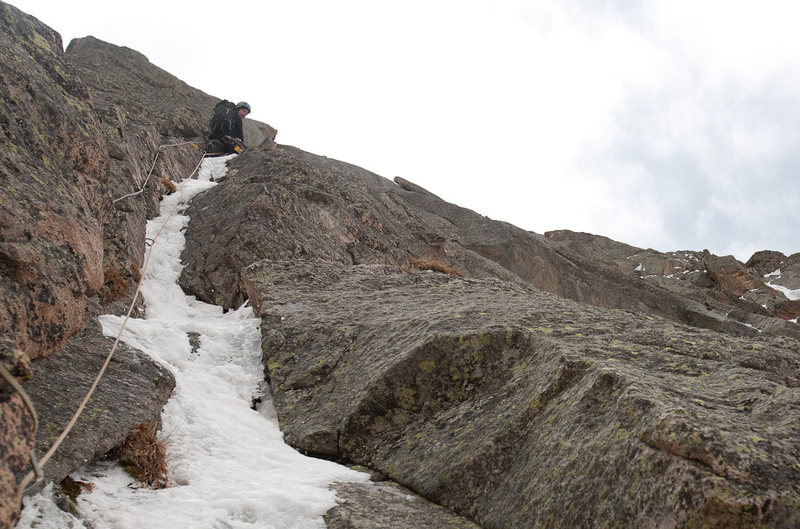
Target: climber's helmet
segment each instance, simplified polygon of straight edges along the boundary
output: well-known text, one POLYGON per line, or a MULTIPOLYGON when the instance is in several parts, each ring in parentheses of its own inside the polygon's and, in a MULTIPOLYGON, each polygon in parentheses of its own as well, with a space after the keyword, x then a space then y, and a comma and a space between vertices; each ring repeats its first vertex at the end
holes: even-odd
POLYGON ((243 110, 247 111, 243 113, 240 113, 240 117, 244 117, 251 112, 251 106, 246 102, 243 101, 238 103, 237 104, 234 110, 238 112, 242 110, 243 110))

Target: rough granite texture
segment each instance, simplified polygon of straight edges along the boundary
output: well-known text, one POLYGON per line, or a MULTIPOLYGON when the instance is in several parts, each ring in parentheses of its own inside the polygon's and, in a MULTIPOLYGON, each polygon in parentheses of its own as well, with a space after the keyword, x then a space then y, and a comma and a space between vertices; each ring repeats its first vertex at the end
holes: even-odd
MULTIPOLYGON (((759 251, 745 264, 703 251, 663 253, 635 248, 600 236, 563 231, 537 235, 446 202, 404 178, 391 181, 355 166, 274 143, 275 128, 247 119, 245 140, 252 148, 232 162, 229 176, 192 203, 182 284, 188 292, 233 308, 249 298, 262 309, 268 370, 288 439, 302 450, 368 464, 428 498, 488 527, 626 526, 649 527, 793 527, 798 525, 798 348, 800 305, 780 289, 800 290, 800 254, 759 251), (470 279, 418 271, 425 268, 453 271, 470 279), (607 309, 584 306, 535 289, 607 309)), ((159 197, 196 166, 200 152, 183 142, 201 143, 215 98, 196 90, 152 64, 140 53, 89 37, 73 41, 65 54, 58 33, 0 0, 0 338, 4 361, 34 394, 40 418, 37 452, 47 449, 110 347, 91 321, 102 312, 123 313, 132 295, 144 252, 144 223, 157 212, 159 197), (141 188, 137 197, 114 200, 141 188)), ((138 353, 123 347, 91 408, 45 471, 55 480, 121 441, 134 423, 156 417, 173 384, 169 376, 138 353)), ((327 516, 332 527, 463 527, 464 520, 425 502, 397 503, 398 489, 392 482, 369 487, 339 485, 344 502, 327 516)), ((18 512, 10 500, 34 442, 32 418, 12 389, 0 384, 0 527, 10 527, 18 512)))
POLYGON ((800 515, 800 342, 787 338, 740 339, 625 311, 595 308, 498 280, 468 280, 432 272, 408 274, 393 266, 351 266, 318 260, 255 263, 244 272, 247 290, 262 319, 263 348, 277 412, 287 442, 304 451, 371 467, 431 500, 478 522, 483 528, 580 527, 798 527, 800 515))
POLYGON ((60 35, 34 18, 25 15, 8 4, 0 3, 0 301, 0 334, 14 339, 32 360, 52 353, 86 325, 88 318, 88 297, 97 293, 103 285, 103 260, 102 224, 108 213, 103 203, 103 189, 107 182, 108 157, 100 131, 92 112, 89 94, 63 56, 60 35))
POLYGON ((335 483, 332 487, 336 492, 338 505, 326 513, 324 517, 327 529, 480 529, 480 527, 442 507, 431 503, 417 494, 390 481, 383 481, 375 483, 335 483))
MULTIPOLYGON (((134 426, 144 421, 160 423, 160 414, 176 383, 172 374, 143 353, 120 342, 104 376, 74 427, 50 461, 42 469, 47 480, 59 482, 71 472, 104 455, 125 440, 134 426)), ((95 323, 57 354, 33 364, 34 376, 24 386, 36 406, 40 423, 36 438, 36 452, 39 458, 48 451, 69 421, 89 389, 113 345, 114 340, 103 336, 99 324, 95 323)))
MULTIPOLYGON (((749 300, 725 291, 717 281, 736 280, 724 273, 716 274, 716 282, 694 258, 659 255, 600 237, 563 231, 539 235, 489 218, 447 202, 403 178, 395 177, 394 182, 358 167, 286 146, 251 150, 231 163, 229 175, 215 188, 195 198, 187 212, 191 219, 186 235, 187 243, 182 258, 186 265, 179 280, 184 290, 206 301, 232 308, 241 305, 247 297, 240 276, 242 269, 260 259, 296 259, 313 257, 349 264, 392 264, 409 267, 414 260, 435 261, 472 278, 499 278, 602 307, 632 310, 735 335, 755 335, 761 332, 800 338, 800 325, 790 321, 793 308, 785 297, 753 276, 754 283, 762 288, 747 293, 749 300), (682 271, 696 273, 692 281, 675 271, 679 263, 682 271)), ((716 256, 705 255, 709 262, 716 256)))
MULTIPOLYGON (((17 488, 16 474, 30 469, 30 455, 34 447, 35 420, 22 399, 11 384, 0 377, 0 460, 4 462, 0 469, 0 528, 13 527, 17 520, 19 507, 16 502, 17 488)), ((20 383, 31 376, 29 359, 25 353, 18 349, 15 342, 0 338, 0 364, 20 383)))

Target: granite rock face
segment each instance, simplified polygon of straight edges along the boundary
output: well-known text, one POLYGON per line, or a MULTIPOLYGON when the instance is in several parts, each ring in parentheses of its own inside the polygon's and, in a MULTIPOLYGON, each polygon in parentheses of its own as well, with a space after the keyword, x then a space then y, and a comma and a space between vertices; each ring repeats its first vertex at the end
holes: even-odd
MULTIPOLYGON (((150 63, 145 56, 131 49, 112 45, 91 37, 72 40, 66 51, 66 58, 79 74, 92 97, 94 110, 103 133, 109 155, 109 184, 106 190, 106 201, 113 207, 104 225, 105 259, 104 264, 105 285, 101 295, 104 300, 124 299, 132 293, 139 278, 138 272, 143 263, 146 220, 158 214, 159 200, 168 191, 172 181, 179 181, 190 176, 200 162, 210 114, 218 99, 189 86, 172 75, 150 63)), ((268 125, 247 119, 247 140, 256 145, 262 143, 273 145, 276 131, 268 125)))
POLYGON ((31 359, 46 356, 61 347, 68 338, 81 330, 88 321, 88 297, 97 293, 103 285, 103 261, 102 222, 109 214, 102 201, 107 179, 108 156, 91 107, 89 94, 63 56, 60 36, 51 29, 7 4, 0 4, 0 161, 0 272, 0 330, 14 338, 31 359))
MULTIPOLYGON (((651 256, 648 261, 660 271, 660 275, 643 274, 644 266, 634 258, 646 252, 608 239, 582 234, 593 243, 571 243, 572 232, 551 232, 544 236, 522 230, 449 203, 401 177, 392 182, 364 169, 281 145, 276 149, 258 149, 234 160, 229 174, 220 185, 194 200, 188 212, 191 218, 183 260, 187 263, 180 280, 184 290, 204 300, 231 308, 240 305, 246 298, 239 271, 259 259, 318 258, 351 264, 393 264, 406 267, 418 262, 435 262, 457 273, 474 278, 496 278, 533 287, 596 306, 632 310, 735 335, 773 334, 800 337, 800 326, 786 318, 774 308, 788 299, 755 276, 750 278, 759 289, 746 292, 744 300, 722 288, 694 258, 651 256), (690 281, 673 279, 680 262, 680 271, 696 272, 690 281)), ((710 262, 719 257, 704 255, 710 262)))
MULTIPOLYGON (((192 201, 181 283, 186 292, 231 309, 248 300, 260 311, 266 372, 287 442, 306 452, 370 467, 409 489, 388 481, 370 485, 336 484, 342 503, 325 517, 330 527, 656 527, 798 527, 800 504, 800 324, 800 256, 762 251, 745 263, 704 251, 656 253, 595 235, 561 231, 538 235, 449 203, 404 178, 387 179, 353 165, 275 144, 275 128, 247 119, 244 128, 249 150, 232 161, 225 180, 192 201)), ((158 212, 158 199, 197 167, 210 111, 218 99, 186 85, 135 51, 88 38, 74 40, 64 53, 58 33, 0 1, 0 358, 34 398, 40 421, 35 440, 33 418, 14 389, 0 383, 0 454, 0 528, 12 525, 17 513, 11 497, 32 448, 44 453, 68 419, 110 346, 93 321, 97 314, 127 310, 143 259, 145 222, 158 212)), ((173 387, 171 376, 138 352, 122 346, 84 418, 44 470, 55 480, 121 442, 135 423, 154 420, 173 387)))
POLYGON ((261 315, 264 354, 277 412, 288 442, 304 451, 370 466, 432 501, 450 508, 487 528, 532 527, 796 527, 800 522, 800 469, 798 455, 800 396, 800 343, 789 338, 738 338, 623 311, 594 308, 504 281, 463 279, 433 272, 407 273, 394 266, 352 266, 320 260, 255 262, 244 273, 248 294, 261 315))
MULTIPOLYGON (((16 475, 30 469, 30 455, 34 447, 35 423, 34 415, 29 410, 20 394, 4 378, 0 378, 0 423, 3 427, 0 431, 0 460, 4 461, 0 469, 0 527, 12 527, 16 523, 19 507, 16 502, 17 494, 17 484, 16 475)), ((7 339, 0 339, 0 363, 9 375, 14 377, 19 383, 31 377, 30 364, 27 355, 16 347, 16 343, 7 339)))
POLYGON ((486 275, 501 267, 470 253, 471 261, 449 258, 445 239, 433 231, 394 194, 402 192, 402 188, 384 178, 352 165, 307 153, 292 147, 280 146, 276 149, 263 148, 239 157, 231 163, 229 174, 212 192, 196 197, 187 210, 191 224, 186 234, 187 242, 182 258, 186 265, 181 276, 181 287, 201 299, 228 307, 238 306, 247 298, 239 271, 253 262, 265 258, 295 259, 314 257, 344 263, 379 263, 406 264, 410 257, 450 260, 454 266, 475 275, 486 275))

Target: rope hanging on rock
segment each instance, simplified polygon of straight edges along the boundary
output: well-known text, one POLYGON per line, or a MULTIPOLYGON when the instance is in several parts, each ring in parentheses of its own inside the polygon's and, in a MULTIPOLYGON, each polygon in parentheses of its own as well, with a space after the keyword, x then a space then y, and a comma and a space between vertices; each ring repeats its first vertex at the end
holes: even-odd
MULTIPOLYGON (((34 452, 31 452, 30 458, 33 469, 20 482, 15 503, 20 504, 25 493, 28 489, 43 479, 41 469, 50 459, 67 436, 84 410, 106 370, 117 348, 134 308, 141 289, 142 281, 149 265, 153 247, 168 222, 175 214, 183 196, 184 186, 181 185, 179 199, 153 238, 146 256, 139 280, 130 305, 113 345, 91 387, 67 425, 51 447, 37 463, 34 452), (37 481, 31 484, 35 476, 37 481)), ((0 373, 20 394, 33 415, 38 428, 38 417, 33 403, 18 381, 1 365, 0 373)), ((185 180, 191 179, 200 167, 205 157, 205 152, 203 157, 192 172, 185 180)), ((190 142, 165 146, 158 147, 170 147, 189 144, 200 150, 197 146, 190 142)), ((131 196, 141 193, 144 187, 139 192, 127 196, 131 196)), ((158 158, 157 154, 152 166, 158 158)))
POLYGON ((190 142, 185 142, 173 144, 166 144, 160 145, 144 183, 139 190, 125 195, 116 199, 112 200, 112 205, 126 198, 136 196, 140 194, 145 190, 146 186, 149 181, 161 152, 161 149, 186 145, 190 145, 197 150, 201 152, 204 157, 207 153, 204 151, 194 142, 188 141, 190 142))

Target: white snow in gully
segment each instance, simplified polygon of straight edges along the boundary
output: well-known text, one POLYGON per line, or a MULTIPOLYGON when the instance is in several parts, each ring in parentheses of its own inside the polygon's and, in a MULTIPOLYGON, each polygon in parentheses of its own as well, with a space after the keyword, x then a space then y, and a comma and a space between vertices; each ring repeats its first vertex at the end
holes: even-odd
MULTIPOLYGON (((224 313, 221 307, 210 305, 184 294, 176 282, 181 272, 180 255, 185 241, 182 231, 190 219, 182 214, 191 198, 214 185, 226 173, 227 157, 205 159, 196 179, 183 180, 178 191, 162 199, 161 215, 147 223, 148 242, 156 238, 141 289, 146 305, 145 317, 129 319, 121 339, 167 367, 176 378, 176 387, 162 414, 161 438, 165 442, 172 486, 162 490, 141 489, 116 462, 94 463, 72 474, 72 478, 93 483, 93 491, 81 493, 77 500, 78 518, 59 508, 52 484, 38 494, 26 499, 18 528, 54 529, 63 527, 102 529, 246 528, 285 529, 325 528, 322 515, 335 505, 335 494, 328 486, 335 481, 367 481, 367 476, 337 464, 304 456, 284 443, 269 395, 262 395, 263 367, 261 361, 259 321, 248 306, 224 313), (188 333, 198 333, 200 346, 193 352, 188 333), (258 411, 251 408, 253 397, 263 398, 258 411)), ((116 337, 124 318, 106 314, 100 318, 105 335, 116 337)))

